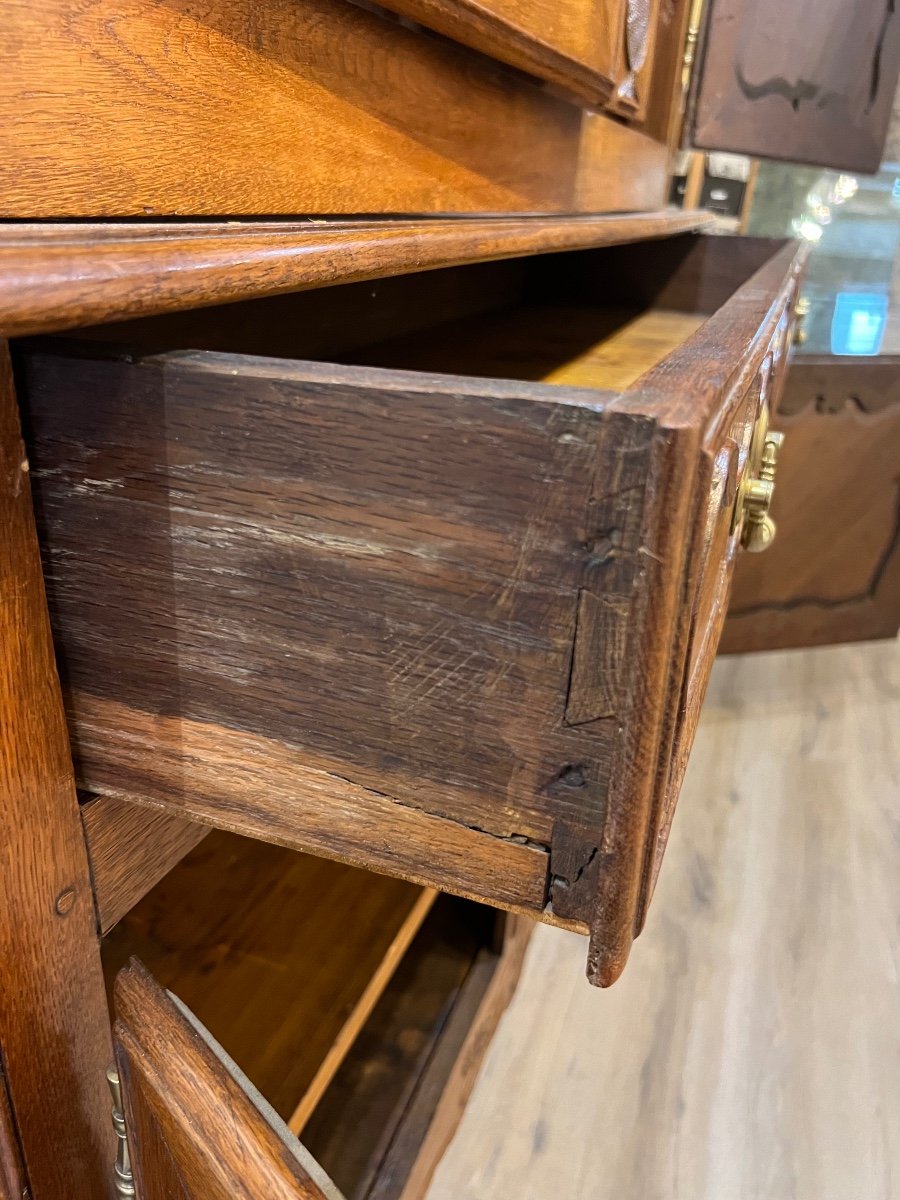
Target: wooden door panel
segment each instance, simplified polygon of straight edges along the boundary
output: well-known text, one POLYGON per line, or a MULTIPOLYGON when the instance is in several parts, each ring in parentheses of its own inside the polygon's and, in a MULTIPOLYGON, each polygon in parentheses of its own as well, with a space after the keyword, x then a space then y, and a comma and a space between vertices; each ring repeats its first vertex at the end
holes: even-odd
POLYGON ((779 536, 760 561, 739 562, 721 652, 744 652, 893 637, 900 625, 900 360, 892 356, 864 359, 803 356, 792 363, 776 424, 786 433, 773 509, 779 536))
POLYGON ((176 998, 163 991, 143 966, 134 960, 120 972, 116 982, 114 1039, 137 1195, 146 1200, 343 1200, 338 1191, 251 1084, 176 998))
POLYGON ((695 80, 691 142, 700 149, 722 150, 870 173, 879 167, 900 66, 900 19, 893 3, 882 0, 805 0, 785 5, 779 0, 711 0, 695 80))

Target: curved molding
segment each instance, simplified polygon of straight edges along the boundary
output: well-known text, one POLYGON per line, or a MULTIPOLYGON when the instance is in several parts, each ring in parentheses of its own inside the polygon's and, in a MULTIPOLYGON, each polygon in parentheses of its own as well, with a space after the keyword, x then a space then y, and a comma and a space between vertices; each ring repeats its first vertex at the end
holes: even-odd
POLYGON ((668 236, 700 227, 711 219, 707 213, 664 210, 639 214, 549 217, 542 216, 329 220, 132 223, 127 222, 6 225, 0 233, 0 337, 59 331, 93 323, 145 316, 343 283, 496 259, 601 246, 668 236))

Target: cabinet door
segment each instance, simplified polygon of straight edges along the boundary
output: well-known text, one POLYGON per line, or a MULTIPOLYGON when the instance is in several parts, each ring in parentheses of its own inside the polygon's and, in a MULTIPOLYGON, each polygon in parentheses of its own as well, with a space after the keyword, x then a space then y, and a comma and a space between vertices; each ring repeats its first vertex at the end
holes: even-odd
POLYGON ((340 1194, 280 1119, 186 1008, 161 988, 142 965, 135 960, 120 972, 116 982, 114 1039, 137 1197, 149 1200, 343 1200, 340 1194))
POLYGON ((900 17, 892 1, 877 0, 795 0, 708 0, 705 24, 696 60, 688 138, 699 149, 735 151, 757 157, 780 159, 854 171, 874 172, 880 164, 900 65, 900 17))
POLYGON ((776 423, 786 434, 772 510, 779 534, 766 556, 738 564, 728 618, 720 649, 724 652, 747 652, 895 637, 900 627, 900 504, 898 498, 900 451, 900 358, 891 355, 868 358, 805 355, 792 362, 776 423))

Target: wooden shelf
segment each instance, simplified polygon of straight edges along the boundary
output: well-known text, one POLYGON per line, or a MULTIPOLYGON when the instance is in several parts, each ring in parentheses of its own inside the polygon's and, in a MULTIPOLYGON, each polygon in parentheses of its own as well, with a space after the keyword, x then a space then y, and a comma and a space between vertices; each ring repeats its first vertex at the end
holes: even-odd
POLYGON ((646 310, 600 307, 576 303, 526 304, 498 312, 463 318, 411 336, 391 340, 355 356, 354 361, 364 360, 366 365, 475 376, 541 381, 553 384, 622 391, 683 344, 707 319, 703 314, 651 308, 646 310))
POLYGON ((140 958, 162 985, 170 989, 189 1007, 296 1132, 301 1129, 342 1062, 432 905, 436 892, 412 884, 215 830, 131 910, 104 941, 103 956, 108 983, 133 954, 140 958))

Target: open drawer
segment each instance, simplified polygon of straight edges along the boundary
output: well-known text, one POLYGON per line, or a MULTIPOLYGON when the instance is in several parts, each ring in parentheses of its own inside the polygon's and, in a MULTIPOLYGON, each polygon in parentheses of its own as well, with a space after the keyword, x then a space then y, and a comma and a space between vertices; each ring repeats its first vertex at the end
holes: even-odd
POLYGON ((606 985, 620 973, 650 895, 726 604, 753 431, 780 377, 801 257, 792 243, 688 235, 652 243, 449 270, 87 331, 80 340, 20 342, 17 364, 51 611, 79 781, 89 791, 156 806, 226 829, 367 867, 590 933, 589 977, 606 985))

